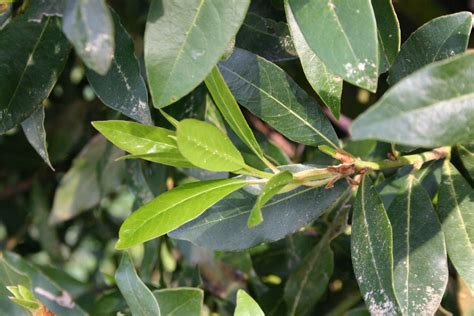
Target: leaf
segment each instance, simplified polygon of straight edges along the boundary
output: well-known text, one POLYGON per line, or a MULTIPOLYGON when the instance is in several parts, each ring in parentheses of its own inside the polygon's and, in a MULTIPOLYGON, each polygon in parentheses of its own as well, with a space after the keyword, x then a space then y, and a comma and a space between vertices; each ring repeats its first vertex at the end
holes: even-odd
POLYGON ((459 274, 464 280, 473 294, 474 292, 474 261, 474 190, 469 185, 458 171, 446 160, 443 169, 443 173, 441 186, 438 201, 438 211, 446 241, 447 250, 450 259, 459 274))
POLYGON ((112 58, 110 68, 103 76, 90 69, 86 69, 87 78, 93 90, 103 103, 111 108, 116 110, 131 118, 144 124, 152 125, 152 120, 148 104, 148 92, 144 81, 141 75, 138 61, 134 54, 134 47, 132 39, 120 22, 119 16, 113 11, 111 11, 112 16, 115 27, 115 52, 112 58))
POLYGON ((384 73, 389 70, 390 67, 394 62, 400 49, 401 38, 399 22, 391 0, 371 0, 377 24, 377 31, 379 50, 379 73, 384 73))
POLYGON ((63 15, 65 0, 36 0, 29 3, 27 14, 30 22, 34 22, 41 23, 44 16, 49 17, 53 16, 62 17, 63 15))
POLYGON ((474 144, 470 145, 460 146, 457 147, 459 155, 464 167, 465 167, 469 174, 472 180, 473 179, 474 181, 474 144))
POLYGON ((111 65, 114 54, 115 47, 114 38, 114 28, 112 16, 104 0, 91 1, 87 0, 66 0, 63 22, 63 32, 75 48, 76 53, 80 57, 87 67, 102 75, 107 73, 111 65))
POLYGON ((236 48, 230 58, 218 64, 224 78, 237 101, 243 106, 287 137, 293 141, 313 146, 327 144, 336 147, 338 140, 333 128, 321 110, 318 104, 312 99, 280 68, 274 64, 264 59, 244 50, 236 48))
POLYGON ((263 312, 255 300, 243 290, 238 290, 237 295, 237 303, 236 308, 234 314, 234 316, 264 316, 263 312))
POLYGON ((270 61, 282 61, 295 59, 297 54, 287 25, 286 23, 261 16, 251 12, 248 13, 236 38, 236 46, 252 52, 270 61))
POLYGON ((255 205, 252 210, 249 216, 247 224, 249 228, 253 227, 260 224, 263 222, 262 207, 270 200, 282 190, 282 189, 294 179, 290 171, 282 171, 275 175, 266 183, 256 201, 255 205))
POLYGON ((387 211, 392 226, 393 236, 394 284, 395 291, 402 314, 407 315, 434 314, 441 302, 448 280, 448 271, 445 242, 440 223, 434 210, 430 198, 413 174, 409 174, 404 179, 403 185, 387 211))
POLYGON ((329 108, 335 117, 339 119, 340 111, 340 107, 343 84, 342 78, 331 73, 323 62, 318 57, 308 45, 298 25, 295 20, 294 16, 288 1, 285 1, 285 8, 287 19, 296 49, 300 58, 301 64, 307 80, 322 100, 329 108))
POLYGON ((145 35, 145 60, 151 96, 155 107, 161 108, 175 102, 195 88, 207 75, 225 52, 229 43, 236 34, 244 19, 250 0, 195 0, 183 2, 178 0, 153 0, 150 6, 145 35))
POLYGON ((193 119, 187 119, 180 122, 177 128, 177 141, 179 150, 184 157, 197 167, 213 171, 235 171, 243 168, 246 166, 242 156, 225 134, 215 126, 209 123, 193 119))
MULTIPOLYGON (((160 311, 160 307, 152 292, 147 287, 140 279, 137 274, 130 256, 128 252, 124 252, 119 266, 115 274, 116 283, 130 308, 133 315, 142 316, 157 316, 161 315, 160 311)), ((168 315, 167 313, 162 315, 168 315)))
POLYGON ((366 304, 371 313, 375 315, 396 315, 400 313, 393 285, 394 279, 393 271, 392 238, 392 229, 384 207, 369 178, 366 175, 359 186, 357 196, 353 208, 352 223, 351 246, 352 261, 356 278, 360 289, 366 304))
POLYGON ((245 186, 247 182, 240 179, 219 179, 185 184, 158 196, 150 202, 131 214, 121 226, 119 234, 119 240, 116 245, 116 249, 124 249, 132 246, 155 238, 165 234, 172 230, 177 228, 202 214, 207 209, 231 193, 245 186))
POLYGON ((296 21, 308 45, 328 68, 333 73, 340 76, 345 80, 362 88, 375 92, 377 87, 378 69, 378 46, 376 22, 370 0, 354 0, 350 1, 340 0, 310 0, 306 1, 288 0, 289 5, 296 21))
POLYGON ((40 105, 31 115, 31 116, 21 123, 22 128, 25 135, 28 141, 48 166, 54 171, 50 161, 47 149, 46 136, 46 132, 44 126, 44 122, 45 116, 44 107, 40 105))
MULTIPOLYGON (((170 238, 187 240, 196 245, 214 250, 235 251, 246 249, 267 242, 277 241, 294 232, 316 219, 323 213, 329 210, 340 201, 345 198, 348 187, 347 183, 340 181, 331 189, 311 187, 301 187, 293 191, 276 196, 265 205, 262 209, 265 214, 265 222, 251 229, 246 226, 249 215, 257 200, 257 196, 244 190, 240 190, 230 195, 209 209, 198 218, 169 233, 170 238)), ((281 167, 292 172, 304 170, 314 166, 293 165, 281 167)))
POLYGON ((415 31, 404 43, 393 65, 390 70, 388 81, 391 86, 420 68, 433 62, 448 58, 461 53, 466 50, 472 25, 472 14, 469 12, 461 12, 453 14, 439 17, 425 24, 415 31))
POLYGON ((352 127, 352 136, 354 140, 375 139, 404 145, 426 147, 435 147, 470 142, 474 137, 474 53, 466 53, 466 54, 447 60, 432 64, 405 78, 392 88, 373 106, 354 121, 352 127))
MULTIPOLYGON (((27 288, 31 288, 31 281, 27 275, 19 271, 13 266, 12 266, 0 255, 0 282, 3 287, 12 286, 16 286, 21 285, 27 288)), ((5 294, 5 288, 0 289, 0 293, 5 294)))
POLYGON ((27 16, 23 15, 14 19, 0 30, 0 47, 4 48, 0 54, 0 63, 1 67, 0 76, 0 135, 19 124, 30 116, 50 93, 64 67, 69 51, 69 45, 62 34, 60 26, 60 19, 55 17, 47 17, 40 23, 28 22, 27 16))
POLYGON ((202 290, 197 288, 187 288, 183 287, 179 288, 165 289, 153 291, 153 293, 160 306, 162 315, 170 316, 193 315, 201 315, 201 311, 203 303, 204 294, 202 290))
POLYGON ((153 126, 149 126, 133 122, 125 121, 118 121, 111 120, 107 121, 100 121, 92 122, 92 125, 103 135, 116 146, 132 154, 132 156, 121 157, 125 159, 132 158, 139 158, 162 164, 178 167, 194 167, 179 151, 176 139, 176 133, 173 131, 153 126))

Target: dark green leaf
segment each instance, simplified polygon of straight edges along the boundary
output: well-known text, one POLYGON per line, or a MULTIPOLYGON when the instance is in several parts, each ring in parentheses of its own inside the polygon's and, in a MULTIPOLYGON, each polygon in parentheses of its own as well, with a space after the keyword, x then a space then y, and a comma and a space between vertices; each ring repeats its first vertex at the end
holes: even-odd
POLYGON ((51 164, 48 153, 46 139, 46 132, 44 126, 44 120, 45 116, 44 107, 40 105, 31 115, 31 116, 21 123, 22 128, 25 135, 28 141, 33 147, 35 150, 50 168, 54 171, 54 169, 51 164))
POLYGON ((460 146, 458 146, 458 151, 460 158, 462 161, 464 167, 465 167, 469 174, 472 180, 473 179, 474 181, 474 144, 470 145, 460 146))
POLYGON ((151 95, 155 107, 161 108, 175 102, 195 88, 208 74, 224 53, 230 41, 236 34, 244 19, 250 0, 193 0, 184 2, 179 0, 153 0, 150 7, 145 34, 145 60, 151 95))
POLYGON ((237 303, 236 308, 234 314, 234 316, 263 316, 265 315, 255 300, 243 290, 238 290, 237 295, 237 303))
POLYGON ((376 139, 410 146, 431 147, 464 143, 471 141, 474 137, 474 53, 467 53, 454 58, 429 65, 405 78, 392 88, 373 106, 354 121, 352 127, 352 136, 354 140, 369 139, 376 139))
POLYGON ((46 17, 55 16, 62 17, 63 15, 65 0, 37 0, 29 3, 28 12, 26 13, 29 17, 29 21, 41 23, 43 17, 48 16, 46 17))
POLYGON ((204 294, 202 290, 197 288, 174 288, 170 289, 163 289, 152 292, 159 303, 162 315, 171 316, 191 316, 195 315, 197 316, 201 315, 201 311, 203 303, 204 294))

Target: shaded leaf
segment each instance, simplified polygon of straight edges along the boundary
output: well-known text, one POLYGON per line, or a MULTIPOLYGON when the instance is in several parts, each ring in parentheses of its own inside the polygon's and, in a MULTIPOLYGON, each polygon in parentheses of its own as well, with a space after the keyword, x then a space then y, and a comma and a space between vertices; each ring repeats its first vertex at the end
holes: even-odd
POLYGON ((62 17, 63 15, 65 0, 37 0, 29 3, 28 11, 27 13, 30 23, 31 21, 40 23, 45 15, 46 17, 55 16, 62 17))
POLYGON ((35 150, 50 168, 54 171, 54 169, 51 164, 48 153, 46 139, 46 132, 44 126, 44 122, 45 116, 44 107, 40 105, 31 115, 31 116, 21 123, 22 128, 25 135, 28 141, 33 147, 35 150))
POLYGON ((465 167, 469 174, 472 180, 474 180, 474 144, 470 145, 458 146, 458 151, 459 155, 464 167, 465 167))
POLYGON ((153 294, 158 302, 159 303, 162 315, 171 316, 200 315, 203 303, 204 293, 201 289, 195 288, 186 288, 181 288, 164 289, 153 291, 153 294))
POLYGON ((249 295, 244 291, 242 290, 238 290, 237 295, 237 303, 236 308, 234 314, 234 316, 264 316, 264 314, 256 301, 249 295))

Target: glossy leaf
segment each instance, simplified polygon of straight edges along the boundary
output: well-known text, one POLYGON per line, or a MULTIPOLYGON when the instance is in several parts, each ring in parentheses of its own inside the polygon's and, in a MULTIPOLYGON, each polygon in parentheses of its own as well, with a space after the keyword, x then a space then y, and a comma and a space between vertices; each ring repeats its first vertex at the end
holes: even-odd
POLYGON ((474 293, 474 255, 474 245, 472 241, 474 240, 474 190, 466 181, 453 165, 446 161, 443 167, 443 176, 438 201, 438 211, 446 241, 448 253, 450 259, 459 274, 464 280, 469 287, 472 293, 474 293))
POLYGON ((0 76, 0 135, 19 124, 30 116, 50 93, 64 67, 70 48, 61 31, 60 19, 56 17, 46 17, 42 23, 28 22, 28 16, 24 15, 16 18, 0 30, 0 47, 5 48, 0 51, 0 63, 1 67, 0 76))
POLYGON ((134 47, 132 39, 120 22, 118 15, 112 11, 112 15, 115 27, 115 52, 112 58, 111 65, 105 75, 101 75, 90 69, 86 69, 87 78, 93 90, 103 103, 111 108, 116 110, 131 118, 144 124, 152 125, 152 121, 148 104, 148 93, 143 79, 141 75, 138 61, 134 54, 134 47))
POLYGON ((301 64, 306 77, 312 87, 331 111, 336 118, 339 118, 340 112, 340 107, 343 84, 342 78, 331 73, 326 66, 317 56, 309 46, 306 41, 298 25, 295 20, 294 16, 288 1, 285 1, 285 9, 288 22, 296 49, 300 58, 301 64))
POLYGON ((153 0, 150 7, 145 34, 145 60, 151 95, 155 107, 161 108, 177 101, 196 87, 208 74, 224 53, 229 43, 236 34, 244 19, 250 0, 194 0, 185 2, 178 0, 153 0))
POLYGON ((153 126, 149 126, 127 121, 118 121, 110 120, 108 121, 97 121, 92 123, 97 130, 116 146, 132 154, 132 156, 126 156, 123 158, 139 158, 162 164, 178 167, 194 167, 179 151, 176 139, 176 133, 173 131, 153 126))
POLYGON ((132 246, 155 238, 165 234, 174 229, 175 229, 199 216, 207 209, 231 193, 245 186, 247 182, 240 179, 221 179, 191 183, 183 185, 160 195, 147 204, 140 208, 127 218, 120 228, 119 240, 115 247, 119 249, 124 249, 132 246))
POLYGON ((365 302, 371 314, 380 315, 395 315, 400 313, 394 288, 393 259, 392 229, 384 207, 369 178, 366 175, 359 186, 357 196, 353 208, 352 223, 351 246, 352 261, 355 275, 365 302))
POLYGON ((179 150, 185 158, 186 158, 194 165, 200 168, 215 171, 233 171, 241 169, 245 167, 245 163, 241 154, 224 133, 212 124, 194 119, 186 119, 179 123, 177 129, 177 141, 179 150))
POLYGON ((48 166, 54 171, 54 169, 51 164, 47 148, 46 137, 46 133, 44 125, 45 114, 43 106, 39 106, 31 115, 31 116, 21 123, 22 128, 25 135, 28 141, 48 166))
POLYGON ((136 272, 131 257, 126 251, 122 257, 120 264, 115 274, 115 279, 120 290, 126 301, 133 315, 142 316, 157 316, 161 315, 160 311, 160 307, 152 292, 147 287, 139 278, 136 272))
POLYGON ((308 45, 328 68, 331 72, 340 76, 345 80, 358 86, 374 92, 377 88, 378 68, 378 45, 376 21, 370 0, 354 0, 350 1, 340 0, 310 0, 306 1, 288 0, 291 9, 298 25, 308 45))
POLYGON ((366 139, 374 139, 411 146, 430 147, 459 144, 471 141, 474 137, 474 53, 467 53, 461 56, 429 65, 407 77, 391 89, 373 106, 354 121, 352 127, 353 139, 357 140, 366 139))
POLYGON ((278 66, 264 59, 244 50, 236 48, 230 58, 225 61, 219 63, 220 70, 230 89, 238 102, 254 114, 262 119, 291 140, 309 145, 329 144, 335 148, 338 141, 333 128, 321 110, 318 104, 312 99, 278 66))
POLYGON ((379 50, 379 73, 386 73, 395 60, 400 49, 401 36, 399 22, 391 0, 371 0, 377 24, 377 31, 379 50))
POLYGON ((172 288, 153 291, 153 295, 154 295, 159 304, 162 315, 170 316, 193 315, 201 315, 201 311, 203 303, 204 294, 203 290, 196 288, 187 288, 184 287, 180 288, 172 288))
POLYGON ((291 172, 287 171, 283 171, 273 176, 267 183, 266 183, 257 199, 254 207, 251 212, 249 216, 247 226, 251 228, 262 223, 264 219, 262 213, 262 207, 270 200, 281 191, 281 189, 291 182, 293 178, 291 172))
POLYGON ((102 75, 107 73, 112 63, 115 49, 113 20, 109 9, 104 0, 88 1, 90 0, 66 0, 63 22, 63 31, 66 36, 74 47, 77 54, 89 68, 102 75))
POLYGON ((430 63, 451 57, 466 50, 472 26, 472 14, 469 12, 461 12, 450 15, 442 16, 430 21, 422 26, 411 35, 404 43, 399 54, 390 70, 389 83, 393 85, 405 77, 417 70, 430 63))
POLYGON ((238 290, 237 295, 237 303, 236 308, 234 314, 234 316, 263 316, 265 315, 256 301, 249 295, 243 290, 238 290))
POLYGON ((62 17, 63 15, 65 0, 37 0, 30 3, 26 15, 27 13, 30 23, 31 21, 40 23, 44 17, 48 17, 55 16, 62 17))
POLYGON ((414 175, 409 174, 404 179, 401 189, 387 211, 392 226, 393 236, 394 282, 395 291, 402 313, 407 315, 434 314, 441 302, 448 280, 448 269, 444 236, 438 219, 431 202, 430 198, 414 175))
POLYGON ((469 174, 472 180, 473 179, 474 181, 474 144, 471 145, 459 146, 458 147, 458 151, 459 155, 464 167, 465 167, 469 174))

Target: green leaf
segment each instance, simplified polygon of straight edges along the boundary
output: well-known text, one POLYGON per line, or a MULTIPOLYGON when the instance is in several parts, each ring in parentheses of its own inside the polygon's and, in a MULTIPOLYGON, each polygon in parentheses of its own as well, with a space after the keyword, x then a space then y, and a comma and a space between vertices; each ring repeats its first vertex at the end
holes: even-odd
POLYGON ((390 67, 394 62, 400 49, 401 35, 399 22, 391 0, 371 0, 377 24, 377 31, 379 50, 379 73, 384 73, 389 70, 390 67))
POLYGON ((0 57, 0 63, 2 67, 0 74, 0 134, 5 133, 32 115, 42 102, 50 93, 63 69, 70 50, 69 46, 61 31, 60 19, 55 17, 46 17, 42 23, 28 22, 27 16, 23 15, 14 19, 0 30, 0 47, 3 47, 0 57), (11 43, 22 43, 13 48, 11 43))
POLYGON ((112 17, 109 9, 104 0, 91 1, 87 0, 66 0, 63 22, 63 32, 75 48, 77 55, 81 58, 85 65, 99 74, 105 75, 111 66, 115 48, 114 35, 114 26, 112 17))
POLYGON ((464 166, 468 172, 472 180, 474 180, 474 144, 470 144, 472 145, 459 146, 457 147, 459 156, 464 166))
POLYGON ((320 106, 281 69, 276 65, 264 59, 244 50, 236 48, 229 59, 219 63, 220 70, 234 96, 240 104, 269 124, 291 140, 308 145, 315 145, 328 144, 335 147, 338 142, 337 137, 332 126, 321 110, 320 106))
POLYGON ((403 184, 394 200, 387 211, 392 226, 393 236, 394 287, 401 311, 405 315, 434 314, 441 302, 448 280, 448 271, 445 242, 439 221, 432 205, 430 198, 414 175, 410 174, 403 178, 403 184))
POLYGON ((251 228, 262 223, 263 222, 262 207, 271 199, 281 191, 281 189, 291 182, 293 178, 291 172, 285 170, 275 175, 266 183, 257 199, 256 203, 249 216, 247 226, 251 228))
POLYGON ((27 14, 30 22, 34 22, 41 23, 44 16, 49 17, 53 16, 62 17, 64 9, 64 0, 37 0, 29 3, 27 14))
POLYGON ((194 0, 183 2, 179 0, 153 0, 150 6, 145 35, 145 60, 150 90, 155 108, 161 108, 175 102, 195 88, 207 75, 225 52, 229 43, 236 34, 244 19, 250 0, 194 0))
POLYGON ((237 303, 236 308, 234 314, 234 316, 263 316, 265 315, 256 301, 249 295, 243 290, 238 290, 237 295, 237 303))
POLYGON ((345 80, 362 88, 375 92, 377 87, 378 69, 378 46, 376 22, 370 0, 354 0, 350 1, 340 0, 310 0, 306 1, 288 0, 292 13, 308 45, 328 68, 333 73, 340 76, 345 80))
POLYGON ((196 288, 187 288, 184 287, 180 288, 165 289, 153 291, 155 297, 159 303, 162 315, 171 316, 201 315, 201 311, 203 303, 204 294, 203 290, 196 288))
MULTIPOLYGON (((133 315, 142 316, 157 316, 161 315, 160 311, 160 307, 152 292, 147 287, 140 279, 137 274, 130 256, 128 252, 125 252, 122 257, 120 264, 115 274, 116 283, 130 308, 133 315)), ((168 315, 167 313, 162 315, 168 315)))
POLYGON ((392 229, 384 207, 369 178, 366 175, 359 186, 357 195, 353 209, 352 223, 351 246, 352 261, 356 278, 360 289, 366 304, 371 313, 377 315, 396 315, 400 313, 393 284, 394 280, 393 269, 393 262, 392 229))
POLYGON ((295 59, 297 54, 287 25, 286 23, 261 16, 254 13, 248 13, 236 38, 236 46, 252 52, 266 59, 274 62, 295 59))
POLYGON ((405 78, 392 88, 373 106, 354 121, 352 127, 352 136, 354 140, 375 139, 409 146, 432 147, 470 142, 474 137, 474 53, 467 53, 454 58, 429 65, 405 78))
POLYGON ((177 228, 202 214, 207 209, 231 193, 245 186, 247 182, 240 179, 221 179, 185 184, 158 196, 150 202, 131 214, 121 226, 119 234, 119 240, 115 247, 118 249, 124 249, 132 246, 155 238, 165 234, 172 230, 177 228))
MULTIPOLYGON (((320 215, 329 210, 345 198, 348 187, 346 181, 339 181, 331 190, 319 187, 301 187, 289 192, 276 196, 267 203, 262 209, 265 214, 265 222, 251 229, 247 227, 248 217, 255 204, 258 197, 247 190, 240 190, 230 195, 209 209, 196 219, 169 233, 172 238, 187 240, 199 246, 216 250, 235 251, 250 248, 259 244, 279 240, 317 219, 320 215)), ((295 172, 305 170, 316 166, 291 165, 280 168, 295 172)))
POLYGON ((11 265, 0 255, 0 314, 4 315, 21 316, 28 316, 32 314, 27 311, 9 300, 8 297, 12 295, 10 293, 7 289, 7 286, 13 286, 22 285, 27 288, 31 288, 32 283, 27 275, 19 271, 13 266, 11 265))
POLYGON ((134 122, 108 120, 110 121, 98 121, 91 123, 97 130, 116 146, 132 154, 132 156, 126 156, 122 158, 139 158, 162 164, 178 167, 194 167, 179 151, 176 139, 176 132, 158 127, 145 125, 134 122))
POLYGON ((127 116, 144 124, 152 125, 152 120, 148 104, 148 94, 145 83, 141 75, 138 61, 134 54, 134 47, 132 39, 120 22, 119 16, 113 11, 111 11, 115 27, 115 52, 112 59, 110 67, 103 76, 90 69, 86 69, 87 78, 91 86, 95 93, 104 104, 122 113, 127 116))
POLYGON ((287 0, 285 2, 285 9, 288 22, 295 46, 299 56, 303 70, 308 81, 312 87, 320 97, 324 103, 328 106, 332 113, 337 118, 339 118, 340 112, 340 107, 343 84, 342 78, 331 73, 326 66, 317 56, 308 45, 298 25, 295 20, 293 13, 287 0))
POLYGON ((388 82, 392 85, 424 66, 436 61, 449 58, 466 50, 472 26, 472 14, 469 12, 460 12, 458 13, 439 17, 425 24, 415 31, 404 43, 399 54, 390 70, 388 82))
POLYGON ((443 176, 438 201, 438 211, 446 241, 448 254, 451 261, 459 274, 464 280, 473 294, 474 292, 474 255, 474 245, 472 241, 474 240, 474 191, 453 165, 452 166, 447 160, 443 166, 443 176))
POLYGON ((177 128, 177 141, 179 150, 184 157, 197 167, 213 171, 235 171, 246 167, 245 163, 241 154, 224 133, 212 124, 194 119, 187 119, 180 122, 177 128))
POLYGON ((46 132, 44 126, 44 122, 45 116, 44 107, 40 105, 31 115, 31 116, 21 123, 22 128, 25 135, 28 141, 48 166, 54 171, 50 161, 47 149, 46 136, 46 132))

